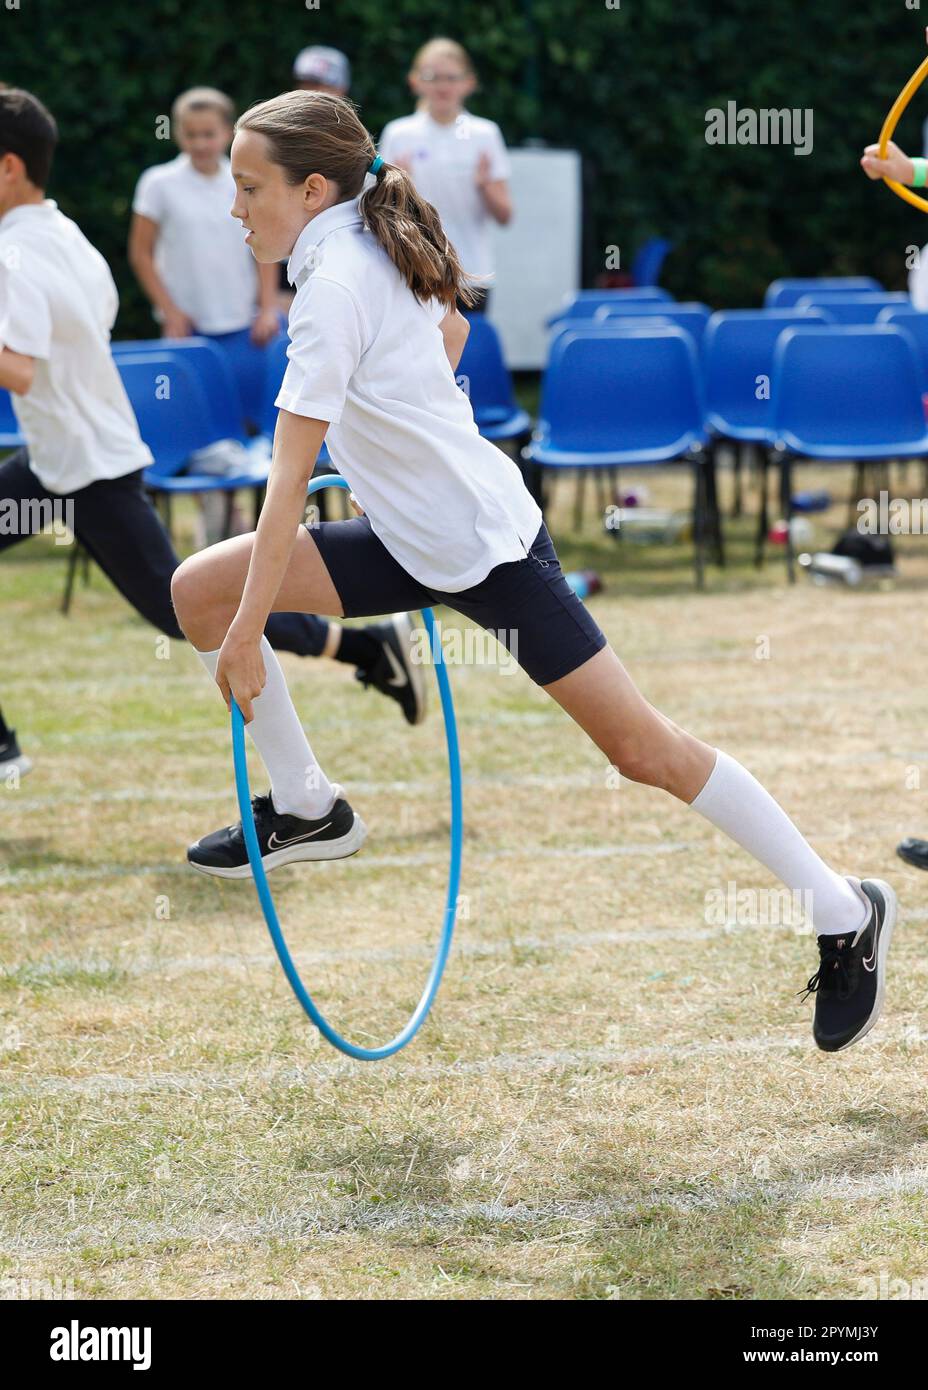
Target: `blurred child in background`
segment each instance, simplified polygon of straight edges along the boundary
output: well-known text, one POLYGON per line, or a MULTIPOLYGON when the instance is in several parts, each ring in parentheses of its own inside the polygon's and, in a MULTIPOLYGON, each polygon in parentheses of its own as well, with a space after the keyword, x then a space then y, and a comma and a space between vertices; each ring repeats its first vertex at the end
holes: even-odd
MULTIPOLYGON (((495 267, 490 232, 491 220, 505 226, 513 218, 509 186, 510 166, 502 134, 493 121, 470 114, 463 104, 477 87, 476 75, 465 48, 448 38, 434 38, 416 53, 408 79, 411 90, 420 101, 414 114, 388 122, 382 134, 378 152, 387 163, 398 165, 409 172, 420 194, 434 207, 468 277, 489 281, 495 267)), ((490 291, 486 288, 475 308, 486 310, 490 291)))
MULTIPOLYGON (((135 189, 128 253, 130 262, 167 339, 203 335, 223 349, 238 386, 245 419, 253 423, 259 418, 264 386, 264 347, 281 331, 276 299, 277 274, 273 266, 258 267, 247 246, 240 226, 229 214, 236 193, 227 155, 235 112, 230 98, 215 89, 200 86, 182 93, 172 105, 171 130, 182 153, 173 159, 145 170, 135 189)), ((225 503, 220 493, 200 497, 208 541, 221 537, 225 503)), ((248 529, 236 508, 233 518, 233 533, 248 529)))

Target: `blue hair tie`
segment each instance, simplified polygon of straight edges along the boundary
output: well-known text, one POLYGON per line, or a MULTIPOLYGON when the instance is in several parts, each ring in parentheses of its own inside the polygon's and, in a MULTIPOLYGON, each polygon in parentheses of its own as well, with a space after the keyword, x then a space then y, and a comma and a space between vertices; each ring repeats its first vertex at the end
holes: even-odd
POLYGON ((378 154, 369 167, 369 172, 375 175, 384 163, 383 159, 378 154))

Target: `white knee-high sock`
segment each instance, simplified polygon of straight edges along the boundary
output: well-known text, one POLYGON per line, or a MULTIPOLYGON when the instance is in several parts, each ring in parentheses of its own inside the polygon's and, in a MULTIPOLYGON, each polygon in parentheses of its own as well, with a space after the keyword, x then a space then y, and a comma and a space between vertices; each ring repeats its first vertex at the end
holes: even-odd
MULTIPOLYGON (((313 754, 291 699, 284 674, 276 655, 266 638, 262 636, 261 649, 267 677, 265 688, 253 702, 254 719, 246 727, 271 777, 273 804, 278 812, 296 815, 306 819, 316 819, 326 814, 334 803, 335 791, 313 754)), ((197 653, 211 677, 215 677, 219 655, 218 651, 197 653)))
POLYGON ((721 750, 717 750, 716 763, 704 786, 690 805, 750 853, 792 890, 810 892, 814 927, 818 935, 854 934, 869 920, 870 906, 845 879, 827 866, 811 847, 778 803, 740 763, 721 750))

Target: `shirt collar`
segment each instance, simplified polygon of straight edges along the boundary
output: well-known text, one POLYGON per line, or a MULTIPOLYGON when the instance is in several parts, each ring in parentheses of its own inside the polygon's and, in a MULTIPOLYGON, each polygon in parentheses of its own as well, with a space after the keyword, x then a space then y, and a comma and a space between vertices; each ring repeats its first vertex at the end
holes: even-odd
POLYGON ((18 205, 10 210, 0 218, 0 225, 6 230, 23 217, 28 217, 37 213, 46 213, 57 209, 57 202, 48 198, 39 203, 18 205))
POLYGON ((333 231, 350 226, 361 225, 363 221, 360 211, 359 196, 353 199, 333 205, 318 214, 307 223, 294 245, 287 266, 287 277, 290 284, 299 287, 315 267, 316 263, 311 253, 333 231))

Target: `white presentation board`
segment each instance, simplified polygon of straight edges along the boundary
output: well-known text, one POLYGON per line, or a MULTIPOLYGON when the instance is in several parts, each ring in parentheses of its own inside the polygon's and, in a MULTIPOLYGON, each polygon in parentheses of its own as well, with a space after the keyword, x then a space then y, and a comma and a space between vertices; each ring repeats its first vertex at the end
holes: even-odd
POLYGON ((539 369, 545 365, 548 334, 544 321, 560 307, 565 295, 579 289, 581 274, 581 229, 582 207, 580 155, 577 151, 540 148, 509 148, 514 216, 508 227, 492 226, 496 275, 493 285, 488 316, 501 335, 505 359, 510 369, 539 369))

